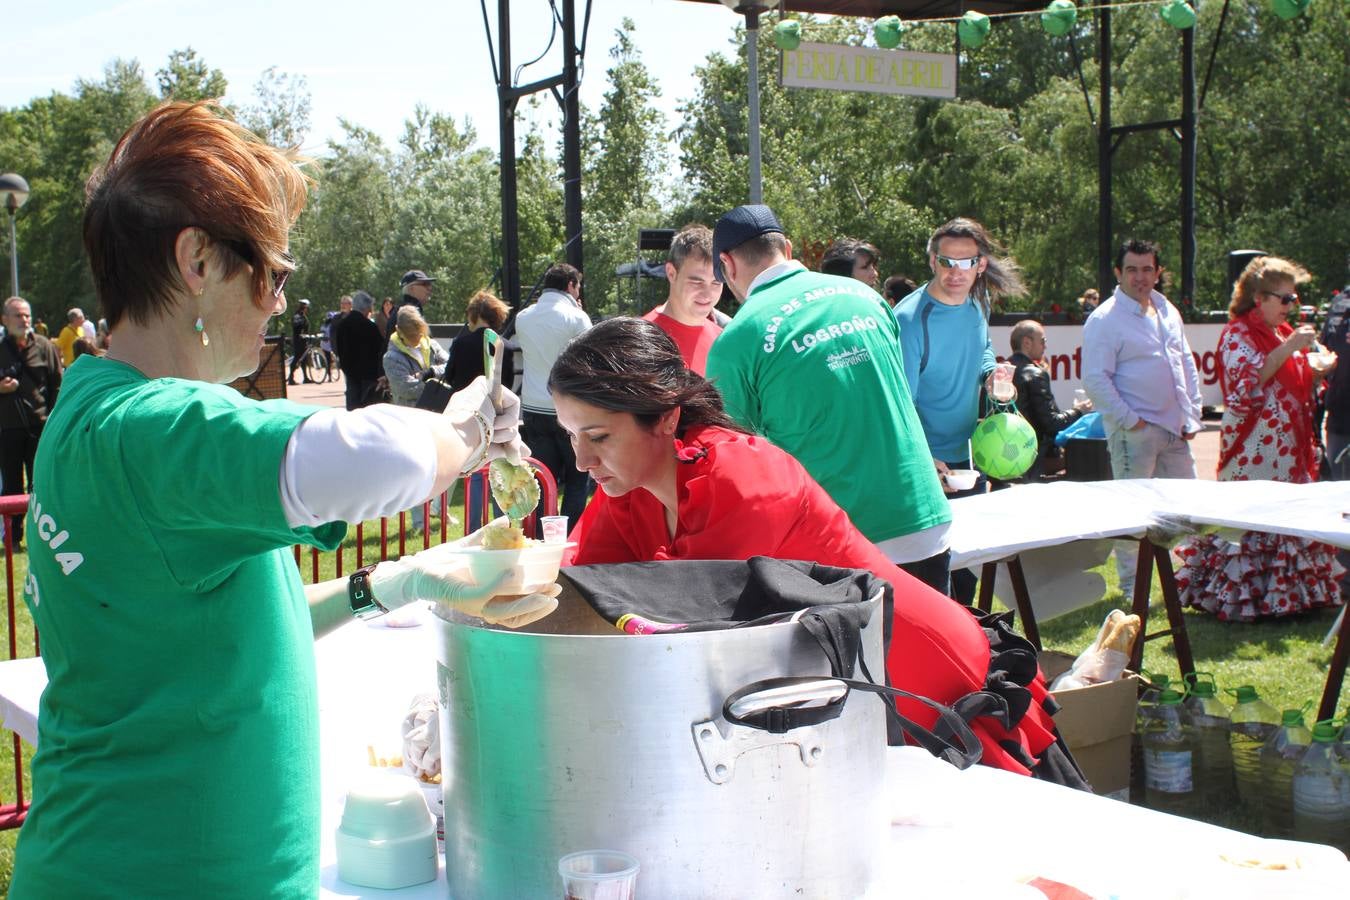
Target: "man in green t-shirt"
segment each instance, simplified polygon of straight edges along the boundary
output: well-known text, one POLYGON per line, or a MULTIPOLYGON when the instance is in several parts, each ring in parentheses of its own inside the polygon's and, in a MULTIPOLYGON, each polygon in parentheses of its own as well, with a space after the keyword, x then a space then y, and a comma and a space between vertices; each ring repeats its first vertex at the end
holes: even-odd
POLYGON ((949 556, 947 537, 951 514, 932 463, 903 373, 896 324, 884 300, 864 283, 854 279, 811 272, 792 258, 792 246, 774 214, 766 205, 738 206, 716 223, 713 244, 715 273, 744 304, 709 353, 707 375, 721 391, 730 416, 796 457, 852 519, 853 523, 891 559, 914 576, 946 594, 949 556))

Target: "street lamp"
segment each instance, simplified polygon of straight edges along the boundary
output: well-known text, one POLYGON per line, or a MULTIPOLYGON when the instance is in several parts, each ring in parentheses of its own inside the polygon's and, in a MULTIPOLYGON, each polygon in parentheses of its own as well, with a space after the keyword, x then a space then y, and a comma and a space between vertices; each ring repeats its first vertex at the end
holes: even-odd
POLYGON ((772 8, 772 4, 766 0, 721 0, 722 4, 736 13, 745 14, 747 30, 748 96, 748 122, 750 167, 749 176, 749 199, 752 204, 762 203, 759 96, 757 47, 759 16, 772 8))
POLYGON ((25 179, 14 173, 0 175, 0 194, 9 213, 10 221, 11 251, 11 270, 12 296, 18 296, 19 292, 17 245, 15 220, 18 208, 25 203, 29 195, 29 186, 25 179))

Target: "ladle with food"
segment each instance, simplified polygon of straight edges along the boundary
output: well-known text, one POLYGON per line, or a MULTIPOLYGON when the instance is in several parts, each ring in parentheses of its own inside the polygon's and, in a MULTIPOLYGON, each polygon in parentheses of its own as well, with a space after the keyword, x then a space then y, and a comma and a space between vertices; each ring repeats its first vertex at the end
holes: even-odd
MULTIPOLYGON (((526 545, 522 526, 523 520, 534 512, 540 501, 540 491, 532 469, 527 464, 502 457, 492 461, 488 468, 488 480, 493 499, 509 520, 506 524, 495 522, 486 527, 482 537, 484 550, 520 549, 526 545)), ((501 337, 493 330, 487 327, 484 331, 484 371, 491 386, 490 391, 494 404, 502 394, 502 367, 498 363, 498 356, 502 349, 501 337)))

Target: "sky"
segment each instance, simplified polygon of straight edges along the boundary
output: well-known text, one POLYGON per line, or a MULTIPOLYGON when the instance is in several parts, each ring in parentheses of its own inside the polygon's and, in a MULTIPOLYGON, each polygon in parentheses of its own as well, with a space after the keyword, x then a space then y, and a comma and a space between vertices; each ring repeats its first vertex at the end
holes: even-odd
MULTIPOLYGON (((6 57, 0 68, 0 107, 16 107, 53 92, 72 93, 77 79, 100 81, 105 65, 115 58, 138 59, 151 85, 172 51, 191 46, 210 67, 220 69, 229 81, 228 101, 239 106, 253 102, 255 83, 269 66, 306 79, 312 105, 307 151, 321 154, 326 140, 341 137, 339 117, 371 129, 393 147, 417 104, 474 123, 480 144, 496 149, 498 125, 495 86, 479 0, 269 0, 199 3, 180 0, 15 0, 3 18, 18 31, 6 40, 6 57)), ((602 101, 614 32, 625 15, 636 22, 635 44, 664 91, 659 105, 673 128, 676 104, 694 94, 693 69, 711 52, 728 52, 738 16, 722 6, 676 0, 594 0, 582 85, 582 103, 596 110, 602 101)), ((537 56, 549 42, 549 0, 510 0, 515 62, 537 56)), ((561 73, 561 29, 551 55, 522 74, 521 84, 561 73)), ((557 119, 557 103, 544 94, 543 126, 557 119)), ((487 0, 488 15, 495 37, 497 0, 487 0)), ((576 0, 580 19, 587 0, 576 0)))

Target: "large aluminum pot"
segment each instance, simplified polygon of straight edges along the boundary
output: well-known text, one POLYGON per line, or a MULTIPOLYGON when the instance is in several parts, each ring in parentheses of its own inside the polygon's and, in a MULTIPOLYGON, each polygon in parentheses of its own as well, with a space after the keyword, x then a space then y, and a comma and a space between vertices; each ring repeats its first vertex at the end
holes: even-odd
MULTIPOLYGON (((699 633, 633 636, 619 634, 569 591, 556 613, 534 626, 563 634, 497 631, 460 620, 437 622, 447 876, 454 900, 528 900, 561 896, 556 861, 567 852, 599 848, 626 851, 641 862, 638 895, 649 900, 688 898, 859 898, 872 886, 887 831, 884 797, 885 706, 876 696, 854 692, 837 719, 776 734, 729 723, 721 716, 724 699, 750 683, 776 676, 830 674, 823 651, 799 624, 785 624, 699 633)), ((881 594, 868 601, 872 615, 862 633, 864 658, 874 675, 883 672, 881 594)))

